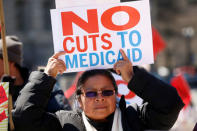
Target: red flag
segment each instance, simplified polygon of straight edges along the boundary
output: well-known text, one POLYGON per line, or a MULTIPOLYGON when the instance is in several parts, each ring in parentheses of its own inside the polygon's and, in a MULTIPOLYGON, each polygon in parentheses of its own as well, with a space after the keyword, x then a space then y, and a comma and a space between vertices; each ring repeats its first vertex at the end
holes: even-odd
POLYGON ((153 48, 154 58, 155 60, 157 56, 159 52, 160 52, 164 49, 166 44, 165 43, 165 42, 162 38, 158 31, 153 27, 152 28, 153 42, 153 48))
POLYGON ((6 93, 2 85, 0 85, 0 104, 1 104, 8 100, 7 95, 6 97, 6 93))
POLYGON ((171 83, 171 85, 175 87, 177 90, 177 91, 183 102, 185 104, 184 109, 190 104, 191 100, 190 87, 188 83, 185 79, 182 74, 180 74, 172 78, 171 83))

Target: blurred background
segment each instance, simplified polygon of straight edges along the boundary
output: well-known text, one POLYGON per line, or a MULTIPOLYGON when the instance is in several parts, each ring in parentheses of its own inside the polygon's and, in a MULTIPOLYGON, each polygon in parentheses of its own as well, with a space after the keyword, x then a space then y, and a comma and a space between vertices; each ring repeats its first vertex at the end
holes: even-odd
MULTIPOLYGON (((155 48, 157 48, 155 61, 155 65, 151 65, 150 72, 161 79, 162 79, 173 85, 178 89, 179 88, 185 87, 185 89, 180 89, 179 93, 183 94, 182 99, 186 98, 186 106, 177 123, 179 123, 171 130, 184 131, 188 131, 194 127, 194 125, 197 121, 196 111, 197 103, 197 55, 197 0, 150 0, 151 4, 151 10, 152 24, 159 34, 163 42, 162 45, 156 44, 155 48)), ((6 35, 17 35, 23 43, 23 57, 24 55, 23 65, 31 70, 36 70, 38 66, 45 66, 49 56, 53 55, 53 43, 50 14, 50 9, 55 9, 55 0, 4 0, 5 21, 6 31, 6 35)), ((63 77, 59 78, 59 82, 61 87, 64 91, 68 90, 73 83, 76 73, 72 73, 68 74, 64 74, 63 77)))

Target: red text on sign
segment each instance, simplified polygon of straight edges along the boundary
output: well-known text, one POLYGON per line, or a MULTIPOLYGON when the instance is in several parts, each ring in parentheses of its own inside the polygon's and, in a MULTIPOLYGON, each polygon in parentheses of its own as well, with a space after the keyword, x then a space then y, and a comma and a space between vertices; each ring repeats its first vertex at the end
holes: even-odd
MULTIPOLYGON (((109 9, 103 12, 100 19, 101 19, 101 24, 106 28, 113 31, 121 31, 130 29, 138 24, 138 23, 140 19, 140 15, 138 11, 134 8, 129 6, 118 6, 110 8, 109 9), (112 17, 115 13, 119 13, 117 12, 124 12, 128 14, 129 18, 128 22, 126 24, 122 25, 117 25, 113 23, 112 17)), ((85 31, 90 34, 93 33, 99 33, 99 29, 97 9, 90 9, 88 10, 87 11, 87 21, 80 17, 78 15, 71 11, 67 12, 62 12, 61 14, 62 22, 63 36, 73 35, 73 23, 85 31)))
POLYGON ((81 52, 85 52, 89 49, 91 48, 88 48, 88 44, 92 44, 92 49, 90 50, 95 51, 97 51, 97 48, 98 44, 96 43, 97 39, 102 39, 100 40, 104 43, 101 46, 102 49, 107 50, 111 49, 112 45, 112 42, 106 38, 110 38, 111 36, 110 34, 106 33, 105 33, 100 36, 99 34, 90 35, 86 36, 80 36, 82 37, 83 37, 81 41, 79 36, 71 37, 66 37, 63 42, 63 47, 65 52, 66 51, 69 55, 69 53, 73 53, 75 50, 76 48, 77 50, 77 51, 81 52), (88 43, 88 39, 90 39, 93 41, 90 43, 88 43), (72 47, 68 49, 68 44, 73 46, 72 47), (84 45, 84 47, 83 48, 79 45, 84 45))

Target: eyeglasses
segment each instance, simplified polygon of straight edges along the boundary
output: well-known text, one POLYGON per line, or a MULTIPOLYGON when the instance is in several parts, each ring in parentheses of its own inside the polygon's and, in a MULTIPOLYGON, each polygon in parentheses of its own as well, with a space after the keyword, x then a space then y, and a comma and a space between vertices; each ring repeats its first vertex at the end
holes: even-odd
POLYGON ((110 96, 114 95, 115 90, 104 90, 100 91, 88 91, 84 93, 86 97, 91 98, 97 97, 100 92, 101 94, 101 95, 105 97, 106 96, 110 96))

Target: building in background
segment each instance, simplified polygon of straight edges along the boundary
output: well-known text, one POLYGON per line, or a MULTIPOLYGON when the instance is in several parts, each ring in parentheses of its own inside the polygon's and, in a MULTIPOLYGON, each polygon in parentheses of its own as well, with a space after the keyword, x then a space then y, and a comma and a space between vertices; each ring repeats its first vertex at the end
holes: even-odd
POLYGON ((24 43, 24 49, 23 47, 24 53, 24 65, 30 68, 31 69, 35 69, 38 67, 36 66, 44 65, 47 63, 48 57, 52 55, 53 53, 53 44, 52 33, 50 15, 50 9, 54 8, 55 6, 55 1, 53 0, 5 0, 4 3, 5 16, 6 30, 6 34, 9 35, 17 35, 24 43))
POLYGON ((197 11, 197 0, 158 0, 152 0, 153 7, 154 7, 152 11, 154 15, 153 21, 152 22, 154 26, 158 29, 163 36, 167 44, 167 47, 164 52, 162 52, 156 62, 157 67, 161 66, 165 66, 172 70, 173 68, 183 66, 197 66, 197 51, 196 53, 197 45, 197 32, 197 19, 196 15, 197 11))

